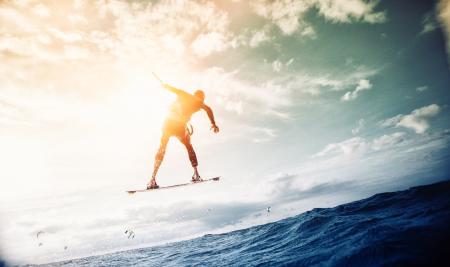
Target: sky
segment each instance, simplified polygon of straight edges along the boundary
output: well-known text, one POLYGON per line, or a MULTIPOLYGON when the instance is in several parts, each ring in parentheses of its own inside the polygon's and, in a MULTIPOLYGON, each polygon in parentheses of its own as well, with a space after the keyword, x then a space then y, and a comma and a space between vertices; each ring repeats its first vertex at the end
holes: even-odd
MULTIPOLYGON (((158 244, 275 221, 317 207, 329 207, 379 193, 449 179, 450 99, 450 1, 277 0, 273 1, 85 1, 81 0, 43 1, 0 1, 0 182, 0 256, 11 263, 42 263, 158 244), (200 88, 206 92, 205 102, 213 109, 221 133, 212 134, 206 112, 199 112, 190 120, 195 130, 192 141, 199 160, 199 171, 203 178, 221 176, 221 181, 176 189, 128 196, 124 191, 145 187, 150 177, 164 119, 175 96, 161 88, 152 71, 167 83, 190 92, 200 88), (135 239, 127 239, 126 229, 134 230, 135 239)), ((192 172, 185 148, 174 138, 169 144, 158 177, 160 186, 189 182, 192 172)))

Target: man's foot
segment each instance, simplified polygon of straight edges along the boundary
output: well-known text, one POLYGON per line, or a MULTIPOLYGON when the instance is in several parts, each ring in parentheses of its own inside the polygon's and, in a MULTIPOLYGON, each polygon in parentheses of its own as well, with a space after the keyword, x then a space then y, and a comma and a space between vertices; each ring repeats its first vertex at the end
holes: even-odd
POLYGON ((201 177, 197 174, 195 174, 192 176, 192 180, 190 180, 194 183, 203 181, 201 177))
POLYGON ((192 177, 192 180, 191 180, 193 183, 203 181, 200 176, 198 172, 197 166, 192 167, 194 168, 194 173, 192 177))
POLYGON ((160 187, 158 186, 155 179, 152 179, 147 185, 147 189, 156 189, 160 187))

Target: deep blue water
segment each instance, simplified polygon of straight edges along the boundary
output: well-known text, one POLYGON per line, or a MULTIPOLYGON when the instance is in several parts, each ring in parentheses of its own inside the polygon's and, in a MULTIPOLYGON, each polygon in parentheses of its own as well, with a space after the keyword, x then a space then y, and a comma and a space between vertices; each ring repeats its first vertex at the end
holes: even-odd
POLYGON ((131 250, 55 263, 51 266, 450 266, 450 180, 430 185, 417 187, 403 191, 378 194, 369 198, 331 208, 316 209, 276 222, 218 235, 208 235, 194 239, 162 246, 131 250))

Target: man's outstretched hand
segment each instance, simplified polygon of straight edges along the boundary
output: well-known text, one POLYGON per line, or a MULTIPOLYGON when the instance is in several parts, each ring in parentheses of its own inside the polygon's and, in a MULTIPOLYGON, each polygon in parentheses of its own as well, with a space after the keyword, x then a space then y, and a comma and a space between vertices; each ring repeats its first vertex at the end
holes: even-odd
POLYGON ((211 131, 212 129, 214 133, 218 133, 219 131, 219 127, 217 125, 213 124, 211 127, 211 131))

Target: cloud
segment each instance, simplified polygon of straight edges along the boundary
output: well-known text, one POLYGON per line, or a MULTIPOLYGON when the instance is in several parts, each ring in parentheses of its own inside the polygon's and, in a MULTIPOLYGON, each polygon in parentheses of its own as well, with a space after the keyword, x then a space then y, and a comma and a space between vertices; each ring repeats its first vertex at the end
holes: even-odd
POLYGON ((401 132, 395 132, 395 133, 387 135, 382 136, 369 141, 364 138, 358 136, 345 140, 341 142, 328 144, 323 150, 319 152, 311 157, 337 156, 342 155, 348 156, 357 155, 361 155, 371 151, 378 151, 384 149, 390 148, 399 144, 403 142, 404 140, 405 133, 401 132))
MULTIPOLYGON (((0 86, 3 90, 0 101, 9 101, 5 91, 13 91, 12 95, 26 99, 35 97, 34 101, 27 101, 18 105, 25 111, 20 116, 3 106, 0 120, 5 124, 35 125, 49 117, 66 117, 67 124, 73 113, 80 112, 79 120, 87 120, 83 103, 79 105, 77 110, 67 103, 98 101, 103 105, 125 89, 130 92, 138 88, 154 87, 153 79, 148 75, 151 70, 169 73, 170 77, 181 77, 190 75, 194 65, 204 57, 233 47, 236 43, 243 44, 229 29, 230 20, 226 12, 213 3, 199 3, 195 1, 160 1, 156 3, 145 2, 103 1, 88 4, 82 1, 58 1, 48 6, 34 2, 22 2, 8 1, 0 5, 0 24, 5 27, 0 36, 0 59, 7 64, 0 65, 0 86), (50 116, 45 108, 48 103, 47 107, 57 103, 58 109, 53 110, 54 115, 50 116)), ((245 110, 257 109, 254 105, 246 105, 233 94, 224 105, 225 109, 241 114, 245 110)), ((261 98, 257 92, 249 98, 263 104, 270 94, 270 87, 261 98)), ((253 84, 252 89, 258 91, 258 87, 253 84)), ((276 106, 277 100, 269 102, 276 106)), ((158 102, 154 97, 150 101, 158 102)))
POLYGON ((358 137, 354 137, 338 143, 333 143, 329 144, 321 151, 314 155, 312 156, 315 157, 321 157, 329 155, 334 155, 338 154, 349 155, 361 152, 365 152, 369 147, 369 145, 364 138, 358 137))
POLYGON ((225 104, 225 108, 227 111, 231 111, 235 112, 240 115, 242 114, 244 110, 243 106, 243 102, 239 100, 235 100, 237 101, 227 101, 225 104))
POLYGON ((313 27, 311 25, 307 25, 303 27, 300 33, 301 35, 302 36, 307 37, 311 39, 315 39, 317 38, 317 34, 313 27))
POLYGON ((430 88, 427 86, 420 86, 416 88, 416 91, 421 92, 428 90, 430 88))
POLYGON ((422 16, 422 20, 421 22, 422 26, 422 30, 420 33, 420 35, 428 33, 433 31, 438 28, 438 23, 435 16, 434 11, 433 9, 432 11, 428 12, 422 16))
MULTIPOLYGON (((360 193, 373 186, 377 187, 378 192, 383 191, 392 186, 403 186, 418 183, 430 182, 430 179, 442 179, 441 174, 447 173, 446 162, 448 158, 449 130, 425 135, 408 135, 402 132, 387 134, 371 139, 358 137, 354 137, 343 141, 327 145, 323 150, 302 163, 296 170, 290 172, 296 174, 285 178, 286 182, 280 180, 280 188, 277 192, 284 190, 295 197, 297 191, 313 186, 318 180, 322 183, 331 182, 331 187, 335 183, 349 186, 347 194, 354 192, 351 188, 355 186, 360 189, 355 190, 360 193)), ((297 195, 304 194, 298 191, 297 195)))
POLYGON ((28 111, 19 104, 3 97, 0 100, 0 125, 4 127, 14 125, 27 125, 31 126, 36 123, 32 121, 28 118, 28 111))
POLYGON ((282 68, 283 63, 281 61, 277 60, 276 60, 272 63, 272 67, 275 72, 280 72, 282 68))
POLYGON ((255 143, 261 143, 270 141, 277 137, 277 130, 272 128, 264 127, 251 127, 249 132, 253 133, 252 134, 252 141, 255 143))
POLYGON ((49 17, 51 13, 50 12, 50 11, 46 6, 41 3, 36 5, 35 6, 33 10, 34 13, 42 17, 49 17))
POLYGON ((64 32, 58 29, 54 28, 49 28, 47 31, 52 34, 55 38, 62 40, 63 42, 70 43, 81 41, 83 39, 81 35, 79 33, 73 32, 64 32))
POLYGON ((285 83, 286 87, 298 92, 315 96, 328 91, 340 91, 352 86, 360 87, 369 86, 363 82, 361 86, 361 80, 365 80, 372 76, 377 74, 381 69, 374 69, 363 66, 359 66, 352 70, 344 70, 338 73, 332 75, 327 73, 323 75, 318 74, 314 75, 300 73, 292 77, 288 76, 285 83))
POLYGON ((202 57, 208 56, 210 54, 214 52, 218 52, 223 51, 228 47, 228 44, 226 38, 222 33, 216 32, 211 32, 209 33, 200 35, 193 41, 192 46, 194 53, 202 57))
POLYGON ((303 177, 308 177, 312 179, 321 179, 322 181, 327 178, 334 179, 339 176, 340 180, 344 179, 357 179, 363 177, 366 179, 377 177, 387 182, 392 182, 396 179, 402 176, 411 178, 415 173, 419 173, 419 177, 439 176, 436 170, 442 168, 444 163, 448 158, 449 154, 447 149, 450 135, 448 130, 426 135, 408 135, 402 132, 398 132, 391 134, 387 134, 370 139, 355 137, 340 142, 327 145, 323 150, 310 157, 309 161, 297 168, 303 177))
POLYGON ((68 15, 68 17, 69 21, 73 24, 87 24, 88 22, 86 18, 84 16, 75 14, 70 14, 72 15, 68 15))
POLYGON ((405 133, 401 132, 395 132, 395 133, 388 135, 384 135, 380 137, 373 140, 370 145, 371 149, 375 150, 376 151, 386 148, 392 147, 403 142, 405 139, 405 133))
POLYGON ((363 1, 359 0, 317 0, 316 4, 319 10, 319 13, 323 15, 325 18, 334 22, 349 23, 355 21, 361 21, 369 23, 382 23, 386 21, 386 16, 385 12, 375 12, 374 9, 379 2, 375 1, 367 3, 363 1))
POLYGON ((294 58, 291 58, 291 59, 287 61, 285 65, 287 66, 291 65, 294 61, 294 58))
POLYGON ((238 71, 228 72, 221 68, 214 67, 207 69, 202 75, 204 84, 203 87, 208 88, 214 95, 216 99, 216 105, 228 107, 228 110, 233 110, 240 114, 244 109, 247 116, 248 115, 253 115, 256 113, 261 113, 261 109, 263 109, 269 113, 273 111, 273 114, 280 112, 279 108, 291 106, 290 91, 282 86, 277 84, 270 80, 256 83, 238 79, 238 71))
POLYGON ((408 128, 414 130, 418 134, 423 134, 429 127, 429 123, 427 119, 436 116, 440 112, 441 108, 436 104, 433 104, 414 110, 408 115, 404 115, 400 114, 380 122, 381 126, 386 127, 403 127, 408 128))
POLYGON ((386 17, 385 12, 375 12, 374 10, 378 2, 367 3, 360 0, 353 0, 349 1, 343 0, 323 0, 301 1, 292 0, 284 1, 280 0, 272 1, 266 1, 262 0, 252 2, 252 7, 256 14, 269 20, 279 28, 284 35, 291 35, 299 31, 302 36, 312 38, 316 38, 316 34, 312 26, 305 20, 305 15, 310 9, 317 8, 322 16, 329 21, 343 23, 361 22, 372 23, 381 23, 386 21, 386 17))
POLYGON ((278 59, 272 62, 272 68, 274 72, 280 72, 283 68, 288 66, 292 64, 294 62, 294 58, 290 58, 286 63, 284 63, 278 59))
POLYGON ((348 192, 359 186, 356 181, 337 181, 315 182, 310 185, 303 186, 299 186, 299 181, 303 180, 300 174, 282 174, 271 181, 271 189, 269 193, 271 206, 272 205, 289 202, 292 202, 310 198, 315 198, 329 194, 336 194, 340 192, 348 192))
POLYGON ((301 25, 298 18, 310 8, 309 4, 307 2, 297 1, 275 1, 271 2, 267 1, 256 1, 252 3, 252 7, 257 14, 268 19, 278 26, 283 33, 287 35, 291 35, 299 29, 301 25))
POLYGON ((248 42, 248 45, 251 47, 256 47, 263 43, 270 41, 272 38, 269 31, 270 30, 270 26, 269 28, 267 24, 266 26, 262 27, 262 29, 256 30, 253 31, 248 42))
POLYGON ((358 83, 358 84, 355 90, 350 92, 350 91, 343 95, 341 99, 341 101, 350 101, 356 99, 361 91, 368 90, 370 90, 371 89, 373 85, 371 84, 369 80, 365 79, 361 79, 358 83))
POLYGON ((364 119, 360 119, 359 121, 358 119, 358 124, 355 128, 354 127, 351 131, 353 135, 355 135, 359 134, 364 127, 365 121, 364 119))
MULTIPOLYGON (((205 57, 210 54, 220 52, 246 42, 237 42, 238 37, 229 30, 230 20, 226 11, 222 10, 212 2, 202 4, 189 1, 161 1, 157 3, 129 3, 125 1, 105 1, 87 5, 69 1, 59 1, 53 5, 51 11, 43 4, 34 5, 30 4, 24 4, 20 6, 15 2, 6 3, 0 7, 0 23, 8 28, 4 36, 16 36, 27 45, 26 51, 34 51, 27 56, 38 56, 43 53, 56 53, 59 47, 69 43, 76 43, 81 48, 95 51, 106 42, 114 44, 101 47, 103 54, 118 57, 130 57, 137 53, 147 58, 156 52, 164 54, 175 48, 178 56, 182 55, 180 47, 188 48, 189 56, 205 57), (49 35, 53 42, 51 47, 25 39, 45 35, 49 35), (167 45, 167 36, 171 37, 176 40, 175 46, 167 45), (94 33, 97 37, 102 33, 102 40, 92 38, 94 33), (45 15, 49 20, 40 19, 45 15), (29 16, 33 13, 39 16, 29 16), (65 16, 69 19, 60 19, 65 16)), ((22 52, 12 49, 16 52, 22 52)))

